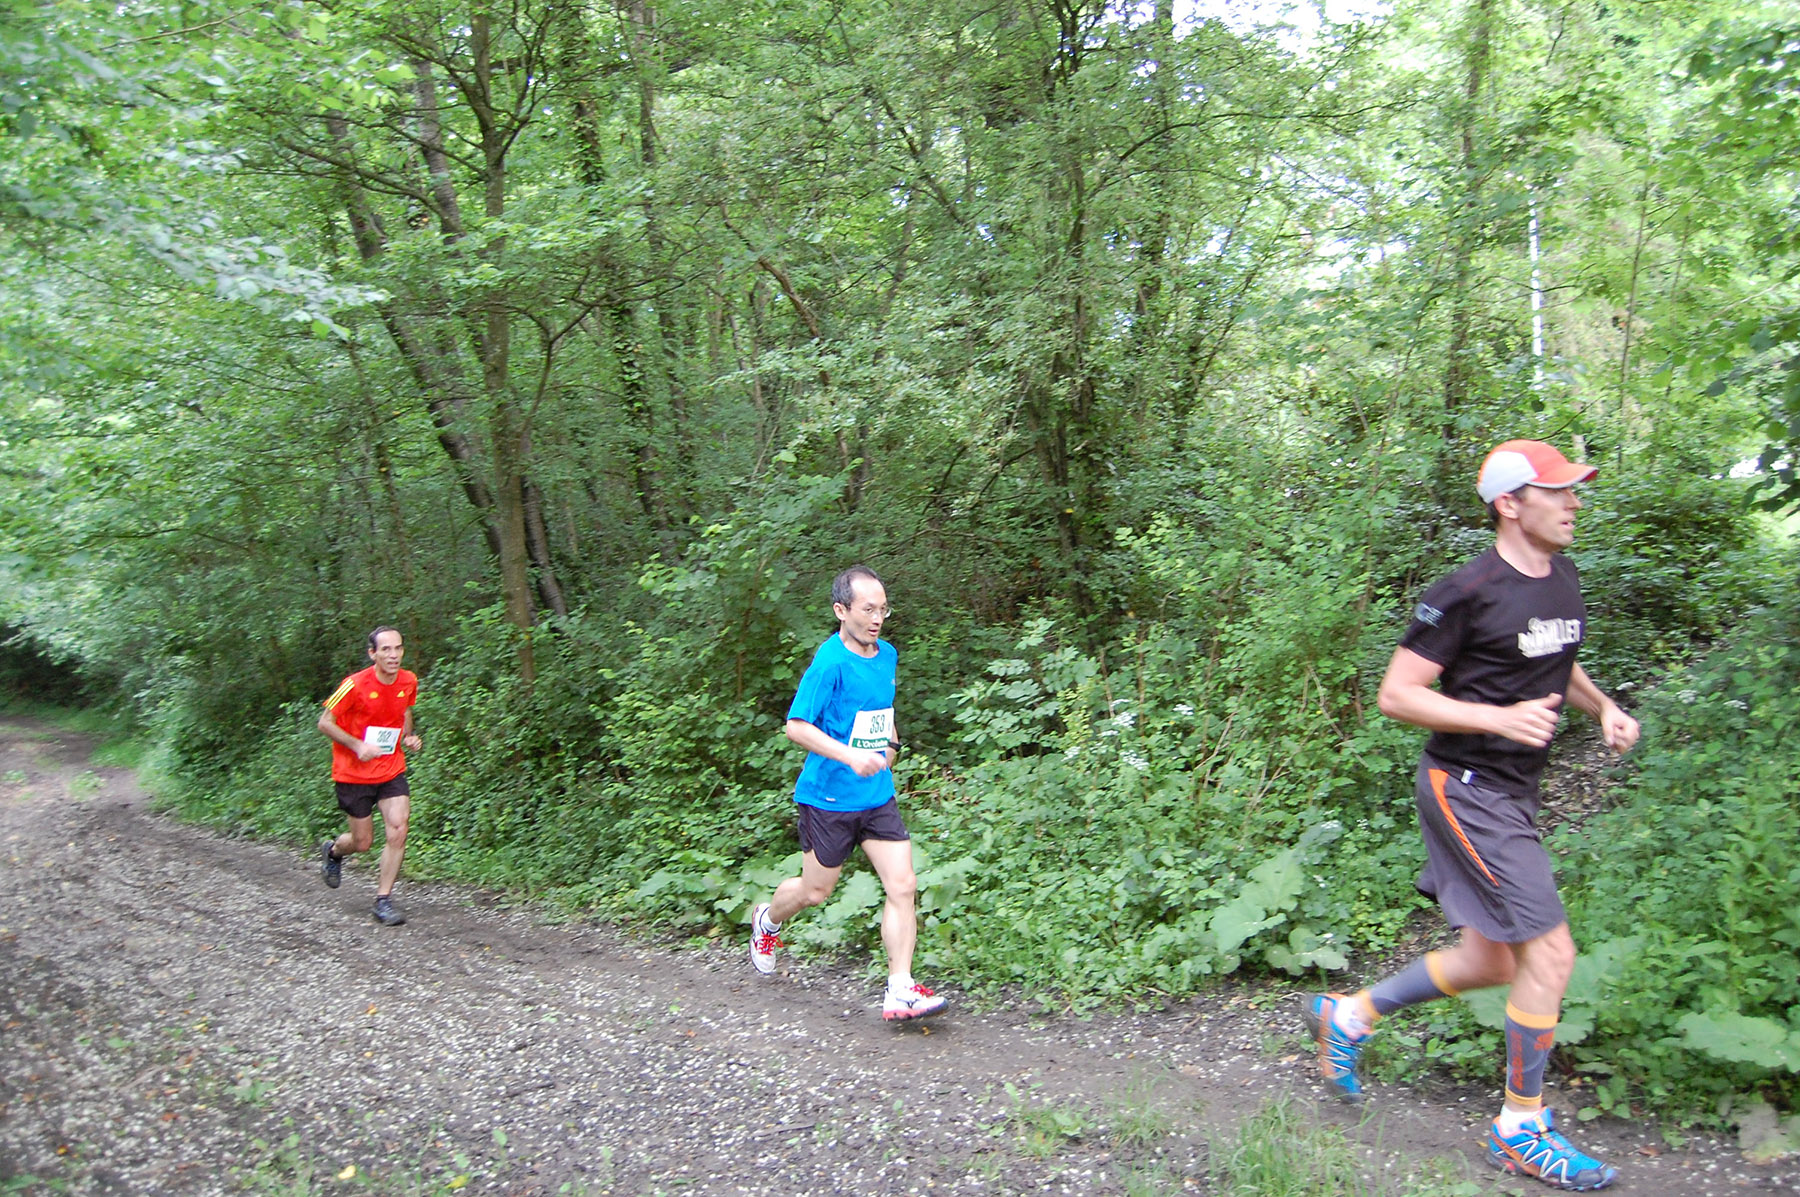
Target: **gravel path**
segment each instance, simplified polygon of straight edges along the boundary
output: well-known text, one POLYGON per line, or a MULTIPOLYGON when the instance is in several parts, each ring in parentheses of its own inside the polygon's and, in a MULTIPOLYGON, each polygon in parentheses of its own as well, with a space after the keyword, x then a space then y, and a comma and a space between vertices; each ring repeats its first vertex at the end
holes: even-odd
MULTIPOLYGON (((1371 1114, 1315 1105, 1309 1060, 1294 1032, 1294 994, 1242 986, 1159 1012, 1079 1018, 957 1010, 920 1028, 883 1025, 867 975, 827 963, 789 960, 772 980, 750 975, 735 941, 697 950, 656 947, 606 927, 549 925, 478 890, 402 883, 409 925, 383 929, 368 917, 373 868, 347 866, 343 888, 330 892, 298 851, 216 837, 151 813, 128 773, 89 766, 83 739, 24 719, 0 720, 0 1192, 146 1195, 235 1193, 778 1194, 1210 1192, 1246 1116, 1283 1111, 1305 1132, 1323 1124, 1355 1146, 1369 1193, 1399 1193, 1420 1174, 1444 1178, 1442 1192, 1541 1192, 1528 1182, 1499 1178, 1479 1161, 1477 1124, 1492 1111, 1493 1093, 1379 1085, 1371 1114)), ((1627 1168, 1615 1192, 1654 1194, 1800 1193, 1800 1165, 1748 1166, 1728 1144, 1697 1138, 1675 1151, 1646 1128, 1602 1120, 1582 1135, 1627 1168)))

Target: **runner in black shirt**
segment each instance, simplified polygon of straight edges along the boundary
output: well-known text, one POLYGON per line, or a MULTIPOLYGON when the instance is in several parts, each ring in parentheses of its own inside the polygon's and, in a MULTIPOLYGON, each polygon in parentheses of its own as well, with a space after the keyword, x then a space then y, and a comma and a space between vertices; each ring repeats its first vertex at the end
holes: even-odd
POLYGON ((1416 797, 1428 861, 1417 887, 1438 902, 1449 924, 1463 933, 1457 946, 1416 959, 1408 968, 1355 995, 1313 994, 1304 1012, 1327 1083, 1347 1102, 1363 1099, 1356 1062, 1378 1018, 1408 1005, 1485 986, 1510 985, 1506 1022, 1507 1078, 1505 1105, 1487 1133, 1489 1162, 1565 1190, 1599 1189, 1613 1182, 1617 1170, 1574 1149, 1554 1128, 1551 1112, 1542 1106, 1542 1078, 1576 953, 1549 861, 1536 829, 1540 778, 1564 700, 1598 720, 1607 747, 1625 752, 1638 740, 1639 724, 1596 687, 1575 660, 1587 624, 1576 571, 1560 553, 1571 543, 1579 500, 1573 488, 1597 473, 1538 441, 1509 441, 1492 450, 1482 466, 1477 487, 1496 524, 1495 546, 1427 590, 1386 672, 1378 699, 1384 714, 1431 730, 1417 774, 1416 797))

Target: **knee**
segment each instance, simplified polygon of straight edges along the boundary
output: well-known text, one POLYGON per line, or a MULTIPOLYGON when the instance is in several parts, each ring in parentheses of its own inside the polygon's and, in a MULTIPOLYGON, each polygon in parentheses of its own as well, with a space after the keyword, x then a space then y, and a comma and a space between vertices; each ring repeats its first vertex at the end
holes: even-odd
POLYGON ((916 877, 913 871, 909 869, 903 873, 883 879, 884 890, 888 899, 897 903, 910 904, 915 898, 917 886, 916 877))
POLYGON ((372 846, 373 838, 372 828, 358 828, 351 830, 351 851, 357 853, 367 852, 372 846))
POLYGON ((799 894, 803 907, 813 907, 822 904, 829 898, 835 887, 833 883, 803 883, 799 894))
POLYGON ((387 846, 397 849, 404 847, 407 836, 407 829, 406 824, 386 825, 385 834, 387 846))
POLYGON ((1544 982, 1565 988, 1571 976, 1576 957, 1576 947, 1566 929, 1558 929, 1532 944, 1526 958, 1526 966, 1544 982))

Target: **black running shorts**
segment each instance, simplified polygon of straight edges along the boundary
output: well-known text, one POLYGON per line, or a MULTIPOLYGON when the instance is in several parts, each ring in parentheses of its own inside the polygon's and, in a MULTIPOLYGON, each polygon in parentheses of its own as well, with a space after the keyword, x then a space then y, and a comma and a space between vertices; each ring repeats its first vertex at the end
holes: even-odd
POLYGON ((1566 921, 1550 861, 1534 822, 1540 805, 1538 795, 1520 796, 1486 786, 1475 772, 1426 756, 1422 758, 1417 773, 1415 795, 1428 860, 1416 888, 1437 902, 1452 928, 1470 927, 1492 941, 1514 945, 1534 939, 1566 921))
POLYGON ((822 866, 838 869, 845 863, 854 847, 867 840, 886 841, 910 841, 910 834, 899 814, 896 801, 891 799, 880 807, 862 811, 836 811, 819 808, 804 803, 798 804, 798 831, 802 849, 812 853, 822 866))
POLYGON ((351 818, 367 818, 371 817, 379 801, 390 797, 410 795, 410 789, 404 770, 395 777, 379 784, 336 782, 336 794, 341 809, 351 818))

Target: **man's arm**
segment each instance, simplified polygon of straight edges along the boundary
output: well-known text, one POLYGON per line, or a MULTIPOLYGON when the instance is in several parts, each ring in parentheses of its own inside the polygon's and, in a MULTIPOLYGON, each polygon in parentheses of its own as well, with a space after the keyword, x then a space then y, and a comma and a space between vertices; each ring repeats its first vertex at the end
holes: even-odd
POLYGON ((1624 711, 1595 685, 1578 663, 1571 674, 1568 697, 1570 704, 1592 716, 1600 725, 1604 742, 1609 749, 1621 754, 1630 750, 1638 740, 1640 730, 1638 722, 1624 711))
POLYGON ((401 738, 403 746, 409 751, 418 751, 422 746, 422 740, 414 729, 412 708, 409 706, 404 713, 401 738))
POLYGON ((1471 734, 1493 734, 1534 747, 1548 746, 1555 731, 1562 695, 1553 694, 1503 707, 1454 699, 1433 688, 1444 667, 1405 647, 1399 647, 1391 660, 1378 693, 1378 708, 1389 717, 1437 732, 1471 734))
POLYGON ((888 750, 877 752, 853 748, 832 738, 815 725, 797 718, 788 718, 784 732, 791 741, 809 751, 844 764, 861 777, 871 777, 890 766, 888 750))
POLYGON ((330 739, 342 745, 354 754, 359 761, 366 762, 378 755, 376 748, 351 735, 338 725, 330 708, 326 708, 322 713, 318 722, 318 729, 330 739))

